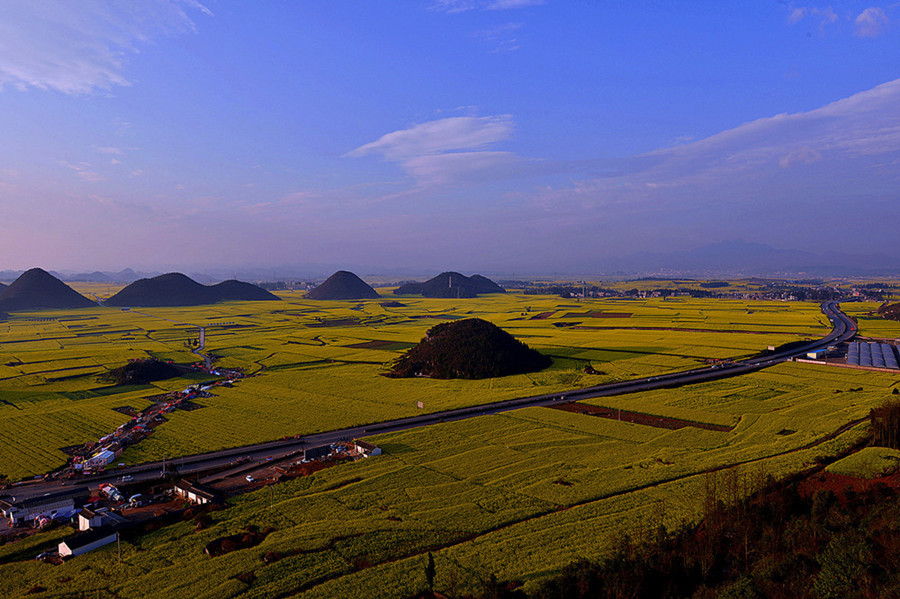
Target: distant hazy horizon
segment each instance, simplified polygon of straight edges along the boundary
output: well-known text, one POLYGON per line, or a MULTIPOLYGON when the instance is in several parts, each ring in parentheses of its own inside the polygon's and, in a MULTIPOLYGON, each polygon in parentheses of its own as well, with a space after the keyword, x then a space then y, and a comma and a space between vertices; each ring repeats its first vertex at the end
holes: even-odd
POLYGON ((9 0, 0 14, 0 200, 5 227, 0 238, 1 269, 196 271, 307 266, 360 271, 523 273, 591 273, 592 265, 641 252, 672 253, 735 239, 816 254, 899 255, 900 204, 900 5, 893 3, 788 4, 777 2, 732 4, 576 3, 559 0, 427 0, 399 3, 326 1, 251 3, 222 0, 137 0, 133 2, 9 0))
MULTIPOLYGON (((845 278, 849 277, 900 278, 900 258, 884 254, 858 255, 835 252, 821 253, 786 250, 740 240, 732 240, 677 252, 661 253, 646 252, 595 261, 581 269, 546 269, 493 270, 475 265, 448 264, 416 268, 402 264, 377 266, 353 264, 299 264, 226 266, 221 264, 163 265, 154 267, 107 270, 90 268, 78 270, 38 267, 59 275, 65 280, 129 282, 138 279, 173 272, 186 274, 202 283, 232 279, 251 281, 321 281, 339 270, 349 270, 371 282, 387 283, 410 279, 424 280, 446 271, 486 275, 495 279, 524 280, 617 280, 640 277, 737 279, 757 276, 777 278, 845 278), (101 277, 90 278, 99 271, 101 277)), ((0 281, 13 281, 23 270, 0 269, 0 281)))

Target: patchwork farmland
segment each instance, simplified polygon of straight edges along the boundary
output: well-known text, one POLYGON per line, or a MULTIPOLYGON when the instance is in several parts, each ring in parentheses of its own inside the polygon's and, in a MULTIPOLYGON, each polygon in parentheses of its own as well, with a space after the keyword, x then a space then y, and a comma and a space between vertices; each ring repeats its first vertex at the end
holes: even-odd
POLYGON ((828 327, 816 304, 677 299, 571 301, 545 296, 504 295, 463 301, 409 298, 403 307, 386 307, 376 300, 356 302, 314 302, 285 291, 280 302, 238 302, 186 308, 143 308, 140 312, 103 308, 64 312, 24 313, 0 325, 5 330, 0 341, 0 414, 9 442, 0 446, 0 458, 12 480, 58 468, 68 458, 60 448, 97 439, 129 419, 113 409, 125 405, 139 410, 147 407, 147 397, 183 388, 204 376, 159 381, 139 388, 121 388, 98 382, 97 376, 132 359, 148 357, 188 364, 200 359, 189 351, 204 326, 207 350, 222 368, 240 368, 253 376, 198 402, 207 409, 172 413, 167 424, 121 457, 127 463, 165 458, 412 415, 422 411, 436 411, 692 368, 712 360, 752 355, 770 346, 820 336, 828 327), (453 381, 388 379, 382 376, 388 364, 423 337, 428 328, 443 320, 478 316, 491 321, 555 360, 552 367, 539 373, 479 381, 453 381), (14 442, 34 437, 35 430, 45 430, 41 443, 14 442), (597 318, 598 314, 627 312, 630 318, 597 318), (602 374, 585 374, 586 365, 602 374))
MULTIPOLYGON (((897 387, 895 375, 787 363, 755 373, 701 384, 584 401, 578 410, 530 408, 368 438, 384 450, 380 457, 339 466, 228 500, 228 508, 209 514, 202 527, 192 520, 124 540, 121 562, 105 547, 58 566, 6 558, 20 553, 15 544, 0 548, 0 595, 19 596, 38 586, 58 595, 139 597, 412 596, 423 587, 423 555, 434 554, 438 588, 475 591, 488 575, 522 582, 526 591, 576 558, 602 558, 624 534, 639 536, 658 525, 676 526, 702 516, 696 499, 724 468, 737 467, 747 492, 767 479, 801 471, 858 443, 866 434, 865 416, 897 387), (210 558, 203 547, 251 526, 267 533, 257 546, 210 558)), ((681 370, 756 354, 771 346, 823 336, 830 329, 817 304, 698 299, 576 300, 512 294, 465 300, 404 298, 402 307, 377 302, 310 302, 288 292, 265 306, 239 302, 189 308, 153 308, 135 312, 97 308, 79 312, 78 322, 62 312, 12 316, 0 344, 3 446, 1 459, 12 479, 42 473, 65 462, 64 446, 93 440, 129 420, 119 408, 145 409, 151 396, 182 388, 210 375, 196 374, 129 388, 99 383, 96 376, 135 356, 193 362, 198 327, 205 327, 206 349, 222 367, 243 369, 249 376, 193 401, 203 409, 169 412, 166 423, 119 458, 125 463, 141 462, 511 398, 681 370), (553 367, 538 373, 477 381, 385 378, 387 366, 438 322, 471 316, 488 319, 554 359, 553 367)))

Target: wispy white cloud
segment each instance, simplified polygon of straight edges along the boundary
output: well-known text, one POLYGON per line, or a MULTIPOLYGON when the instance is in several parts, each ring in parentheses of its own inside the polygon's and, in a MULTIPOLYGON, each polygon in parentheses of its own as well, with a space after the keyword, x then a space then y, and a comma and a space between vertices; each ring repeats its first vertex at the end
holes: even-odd
MULTIPOLYGON (((581 225, 564 223, 557 215, 579 213, 587 225, 624 244, 631 243, 623 231, 647 231, 658 228, 662 235, 683 239, 685 235, 727 231, 727 235, 759 237, 766 234, 810 242, 821 238, 823 234, 843 234, 848 211, 855 219, 873 223, 897 218, 896 191, 900 178, 900 80, 895 80, 813 110, 759 119, 694 142, 658 150, 633 158, 624 169, 609 175, 541 189, 522 201, 522 211, 561 231, 581 225)), ((872 227, 872 243, 889 241, 897 247, 888 227, 872 227)))
POLYGON ((763 168, 782 163, 789 155, 788 164, 809 163, 824 155, 844 158, 900 151, 900 80, 895 80, 811 111, 791 114, 782 114, 753 121, 702 140, 648 154, 646 158, 656 164, 656 170, 665 169, 674 172, 684 168, 686 172, 732 172, 743 169, 763 168))
POLYGON ((514 127, 511 116, 507 115, 485 117, 452 117, 414 125, 408 128, 387 134, 375 141, 364 145, 346 154, 351 157, 379 154, 388 160, 401 161, 416 157, 454 151, 478 149, 505 139, 511 135, 514 127))
POLYGON ((779 166, 786 168, 798 164, 810 164, 822 160, 822 154, 815 149, 809 146, 803 146, 803 147, 792 150, 779 159, 779 166))
POLYGON ((84 162, 73 163, 66 161, 60 161, 59 164, 76 172, 78 177, 83 180, 89 182, 99 182, 107 180, 104 176, 94 170, 92 163, 84 162))
POLYGON ((494 0, 487 3, 487 9, 492 10, 504 10, 524 8, 530 6, 541 5, 545 3, 545 0, 494 0))
POLYGON ((837 23, 839 19, 837 13, 833 10, 831 6, 825 7, 797 7, 789 6, 788 21, 792 25, 800 22, 807 18, 813 19, 817 24, 820 30, 824 30, 825 26, 837 23))
POLYGON ((0 11, 0 87, 51 89, 70 94, 85 94, 100 89, 130 84, 124 70, 127 57, 139 51, 139 47, 155 36, 190 31, 195 27, 188 12, 211 13, 196 0, 138 0, 127 2, 110 2, 103 0, 80 0, 76 2, 59 2, 55 0, 5 0, 0 11))
POLYGON ((511 115, 500 115, 485 117, 453 117, 417 124, 405 129, 386 134, 379 139, 349 152, 344 156, 357 157, 376 154, 388 161, 398 163, 422 186, 444 185, 448 183, 489 179, 507 175, 517 165, 522 163, 522 159, 511 152, 488 150, 489 146, 509 138, 515 129, 511 115))
POLYGON ((858 37, 876 37, 887 31, 889 27, 890 20, 885 11, 879 7, 868 7, 854 19, 854 34, 858 37))
POLYGON ((124 155, 126 151, 124 148, 116 147, 107 147, 93 146, 91 147, 96 153, 111 155, 120 156, 124 155))
POLYGON ((456 13, 465 12, 473 10, 506 10, 517 9, 544 4, 546 0, 435 0, 432 5, 433 9, 449 13, 456 13))
POLYGON ((491 45, 494 53, 511 52, 520 49, 520 43, 515 33, 522 28, 523 23, 507 23, 493 28, 479 31, 474 33, 473 36, 491 45))
POLYGON ((433 155, 428 155, 410 158, 403 163, 404 168, 418 180, 427 182, 431 185, 445 184, 464 181, 470 182, 496 178, 503 173, 511 174, 517 172, 523 160, 512 152, 480 151, 482 152, 456 152, 433 155))
MULTIPOLYGON (((843 18, 838 15, 831 6, 823 7, 803 7, 789 6, 787 20, 792 25, 808 19, 816 24, 820 33, 824 33, 827 26, 839 25, 843 22, 849 24, 852 28, 853 35, 860 37, 878 37, 889 29, 891 20, 884 8, 873 6, 867 8, 856 16, 845 13, 843 18)), ((891 8, 897 7, 894 3, 891 8)), ((845 32, 849 29, 842 28, 845 32)))

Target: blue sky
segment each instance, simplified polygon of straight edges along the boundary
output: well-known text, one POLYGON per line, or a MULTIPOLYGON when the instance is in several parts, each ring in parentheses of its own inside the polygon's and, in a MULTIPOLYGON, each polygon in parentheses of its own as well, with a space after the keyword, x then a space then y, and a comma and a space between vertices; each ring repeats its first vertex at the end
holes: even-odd
POLYGON ((644 250, 671 251, 737 238, 795 250, 898 253, 900 167, 900 4, 860 2, 829 4, 746 2, 467 0, 233 2, 222 0, 55 1, 6 0, 0 14, 0 202, 5 216, 0 268, 104 269, 271 266, 297 264, 345 265, 373 272, 394 268, 522 273, 590 272, 595 260, 644 250))

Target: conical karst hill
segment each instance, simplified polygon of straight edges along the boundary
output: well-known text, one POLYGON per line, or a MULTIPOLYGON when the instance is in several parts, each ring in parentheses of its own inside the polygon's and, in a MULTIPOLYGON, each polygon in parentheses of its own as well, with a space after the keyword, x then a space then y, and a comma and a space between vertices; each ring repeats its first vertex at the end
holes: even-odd
POLYGON ((0 311, 11 311, 58 308, 62 309, 91 307, 98 304, 79 293, 43 269, 33 268, 23 273, 11 284, 0 291, 0 311))
POLYGON ((208 287, 219 299, 216 301, 264 301, 279 300, 280 298, 268 291, 254 284, 231 279, 208 287))
POLYGON ((474 274, 469 277, 469 284, 475 286, 479 293, 505 293, 506 291, 499 285, 490 279, 479 274, 474 274))
POLYGON ((200 305, 214 302, 208 288, 180 273, 167 273, 156 277, 140 279, 127 286, 106 300, 105 304, 112 306, 123 306, 162 307, 200 305))
POLYGON ((480 294, 491 293, 505 293, 504 289, 489 279, 478 274, 468 277, 452 270, 441 274, 423 283, 407 283, 397 288, 394 293, 400 295, 420 295, 430 298, 472 298, 480 294))
POLYGON ((305 299, 324 300, 372 299, 380 298, 377 292, 354 273, 342 270, 336 272, 320 285, 310 291, 305 295, 305 299))
POLYGON ((209 286, 203 285, 181 273, 169 273, 155 277, 141 279, 129 285, 108 299, 104 303, 111 306, 164 307, 191 306, 215 303, 219 301, 228 301, 239 300, 246 301, 279 299, 276 296, 254 285, 233 280, 209 286))
POLYGON ((550 358, 529 347, 492 323, 479 318, 473 318, 443 323, 429 329, 424 339, 395 362, 389 375, 395 377, 427 377, 445 379, 480 379, 532 372, 548 367, 552 362, 550 358))

